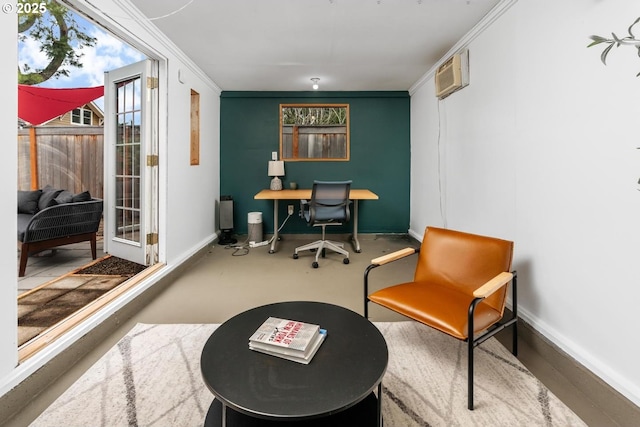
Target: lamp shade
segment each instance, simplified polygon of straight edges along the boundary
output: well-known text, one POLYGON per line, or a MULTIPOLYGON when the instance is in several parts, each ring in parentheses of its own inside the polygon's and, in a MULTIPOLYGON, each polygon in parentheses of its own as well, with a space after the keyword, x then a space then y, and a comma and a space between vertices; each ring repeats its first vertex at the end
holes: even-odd
POLYGON ((269 161, 268 166, 268 176, 276 177, 285 175, 284 166, 284 161, 269 161))

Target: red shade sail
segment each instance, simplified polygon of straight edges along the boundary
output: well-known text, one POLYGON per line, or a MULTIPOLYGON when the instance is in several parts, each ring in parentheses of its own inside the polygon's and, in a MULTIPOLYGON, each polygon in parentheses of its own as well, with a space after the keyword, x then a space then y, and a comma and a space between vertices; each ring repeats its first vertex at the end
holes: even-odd
POLYGON ((104 95, 104 86, 84 88, 43 88, 34 86, 18 84, 18 117, 21 119, 34 125, 38 125, 64 114, 76 108, 84 105, 104 95))

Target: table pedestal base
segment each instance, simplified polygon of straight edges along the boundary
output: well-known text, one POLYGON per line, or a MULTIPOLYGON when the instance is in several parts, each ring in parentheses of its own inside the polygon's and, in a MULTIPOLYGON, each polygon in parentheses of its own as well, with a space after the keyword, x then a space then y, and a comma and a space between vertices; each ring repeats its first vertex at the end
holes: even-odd
MULTIPOLYGON (((291 427, 352 426, 377 426, 377 407, 378 403, 375 395, 373 392, 361 402, 348 409, 326 417, 297 421, 285 421, 267 420, 258 418, 254 418, 236 411, 230 408, 226 407, 226 426, 231 427, 263 427, 280 426, 285 425, 291 427)), ((215 399, 212 403, 205 420, 204 427, 222 427, 222 406, 219 400, 215 399)))

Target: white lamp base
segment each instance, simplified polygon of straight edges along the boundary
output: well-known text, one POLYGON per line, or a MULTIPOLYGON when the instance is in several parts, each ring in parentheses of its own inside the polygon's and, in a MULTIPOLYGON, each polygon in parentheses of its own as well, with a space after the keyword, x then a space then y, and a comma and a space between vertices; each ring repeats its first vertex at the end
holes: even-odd
POLYGON ((274 177, 271 181, 270 185, 270 189, 273 190, 282 190, 282 182, 278 177, 274 177))

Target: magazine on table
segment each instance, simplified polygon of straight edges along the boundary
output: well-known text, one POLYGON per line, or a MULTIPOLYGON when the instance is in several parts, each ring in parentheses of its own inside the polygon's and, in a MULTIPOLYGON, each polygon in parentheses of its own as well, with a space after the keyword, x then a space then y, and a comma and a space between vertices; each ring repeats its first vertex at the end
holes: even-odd
POLYGON ((327 331, 320 328, 314 339, 305 351, 295 350, 274 346, 268 344, 254 343, 249 343, 249 349, 266 354, 279 357, 288 360, 304 364, 309 364, 321 345, 327 335, 327 331))
POLYGON ((319 325, 292 320, 273 317, 269 317, 253 334, 249 339, 249 343, 254 344, 258 343, 280 348, 285 348, 294 350, 305 351, 317 336, 319 329, 319 325))
POLYGON ((326 330, 321 329, 319 325, 287 319, 273 317, 269 317, 252 335, 249 339, 249 348, 252 350, 276 356, 301 363, 308 364, 326 337, 326 330))

